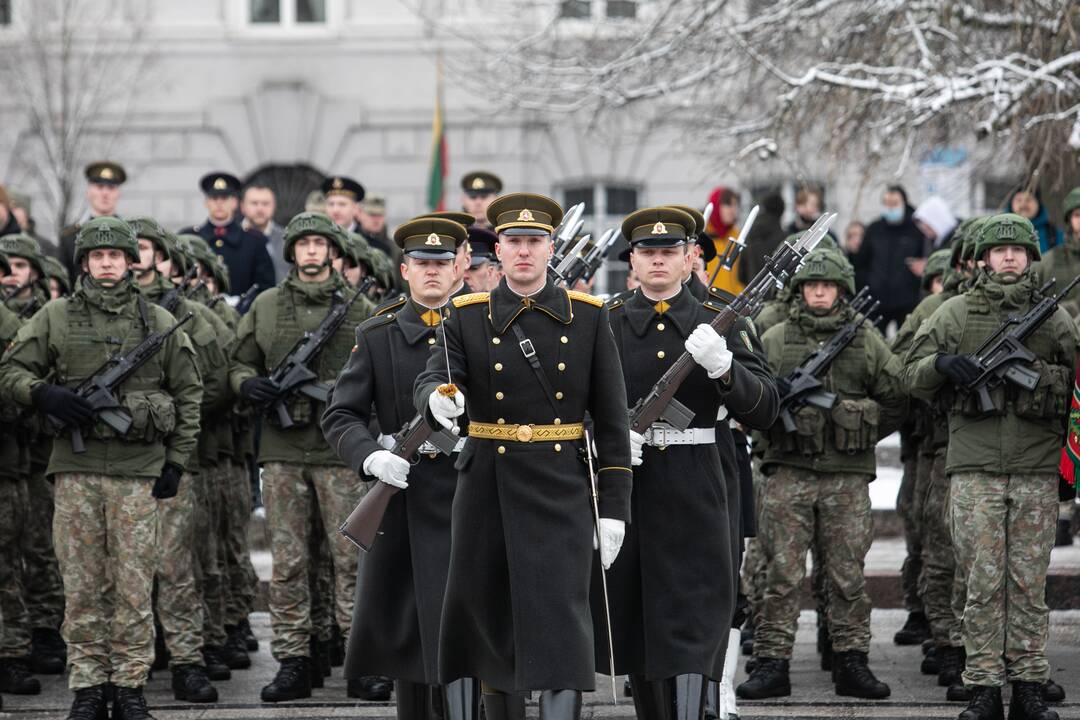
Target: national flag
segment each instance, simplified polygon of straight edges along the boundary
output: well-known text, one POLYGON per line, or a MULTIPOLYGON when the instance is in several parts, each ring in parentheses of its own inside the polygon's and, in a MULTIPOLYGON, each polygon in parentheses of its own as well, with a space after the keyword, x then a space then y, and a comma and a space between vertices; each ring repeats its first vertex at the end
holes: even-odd
POLYGON ((437 80, 436 95, 432 131, 432 143, 431 158, 428 182, 428 208, 432 211, 445 211, 444 188, 448 165, 443 110, 442 66, 441 58, 437 64, 437 80))

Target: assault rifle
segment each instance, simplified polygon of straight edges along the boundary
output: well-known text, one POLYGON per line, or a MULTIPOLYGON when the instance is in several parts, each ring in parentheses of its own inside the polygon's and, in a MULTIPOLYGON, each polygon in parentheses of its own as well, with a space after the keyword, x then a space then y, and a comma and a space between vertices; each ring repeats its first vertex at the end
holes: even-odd
POLYGON ((327 402, 329 389, 326 384, 318 382, 317 374, 309 367, 344 322, 352 305, 359 299, 374 282, 374 278, 370 276, 363 280, 349 299, 333 306, 315 331, 299 338, 293 347, 270 373, 269 380, 275 385, 275 396, 265 406, 275 412, 281 428, 288 429, 295 423, 287 411, 286 403, 296 392, 305 395, 319 402, 327 402))
MULTIPOLYGON (((96 420, 103 422, 120 436, 126 435, 132 423, 131 415, 122 408, 116 394, 118 387, 129 378, 161 349, 168 338, 192 318, 194 314, 188 313, 165 331, 151 332, 127 354, 119 354, 109 359, 75 389, 75 393, 90 403, 94 410, 96 420)), ((85 453, 86 449, 80 427, 71 427, 70 432, 72 451, 78 454, 85 453)), ((49 414, 48 419, 55 431, 60 432, 69 426, 63 421, 49 414)))
POLYGON ((807 404, 826 410, 831 410, 837 398, 835 394, 824 390, 821 378, 839 355, 854 339, 863 323, 878 309, 879 303, 873 300, 867 288, 863 288, 850 302, 851 309, 856 313, 856 317, 844 325, 820 347, 814 351, 785 378, 791 388, 780 400, 779 416, 786 432, 795 432, 796 428, 792 413, 807 404))
MULTIPOLYGON (((792 244, 784 242, 764 262, 764 266, 731 303, 715 315, 710 324, 721 336, 725 336, 738 318, 747 314, 773 286, 785 284, 801 263, 806 254, 812 250, 826 233, 836 214, 827 214, 822 216, 792 244)), ((688 352, 684 352, 668 369, 645 396, 630 409, 630 428, 643 435, 654 422, 662 419, 679 430, 686 430, 693 418, 693 412, 673 397, 696 364, 688 352)), ((747 229, 745 225, 737 242, 742 244, 747 229)))
POLYGON ((180 284, 166 292, 157 303, 171 314, 174 314, 177 306, 181 298, 187 297, 185 290, 198 271, 198 264, 193 262, 191 267, 185 274, 182 279, 180 284))
MULTIPOLYGON (((1040 374, 1023 364, 1034 362, 1038 357, 1022 343, 1053 315, 1059 304, 1080 281, 1078 275, 1056 295, 1044 297, 1032 306, 1024 315, 1017 317, 1011 316, 992 334, 987 338, 971 356, 980 371, 979 376, 959 389, 963 395, 976 394, 981 412, 991 412, 996 410, 989 392, 1008 381, 1029 392, 1036 388, 1041 378, 1040 374)), ((1040 295, 1050 292, 1056 281, 1052 279, 1040 288, 1040 295)))
MULTIPOLYGON (((236 308, 241 315, 248 309, 260 286, 258 284, 254 284, 240 296, 236 308)), ((207 307, 212 309, 227 297, 223 294, 218 294, 207 303, 207 307)))
MULTIPOLYGON (((370 551, 379 533, 379 529, 392 497, 401 490, 384 482, 377 482, 369 490, 339 528, 340 533, 364 551, 370 551)), ((393 436, 394 444, 390 451, 400 457, 414 463, 416 455, 425 443, 429 443, 438 451, 450 456, 459 438, 444 430, 434 431, 422 414, 418 414, 397 433, 393 436)))

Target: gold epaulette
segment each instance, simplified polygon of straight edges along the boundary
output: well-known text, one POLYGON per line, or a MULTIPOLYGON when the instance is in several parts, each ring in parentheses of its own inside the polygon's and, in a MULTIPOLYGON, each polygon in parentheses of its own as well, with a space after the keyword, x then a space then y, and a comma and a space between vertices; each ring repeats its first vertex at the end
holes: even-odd
POLYGON ((600 298, 587 293, 573 290, 567 290, 568 296, 573 300, 577 300, 597 307, 601 307, 605 304, 600 298))
POLYGON ((458 296, 451 299, 455 308, 460 308, 469 305, 488 302, 490 294, 489 292, 477 292, 458 296))
POLYGON ((374 311, 373 315, 381 315, 391 311, 395 310, 403 305, 408 301, 406 295, 402 295, 394 300, 389 301, 376 307, 374 311))

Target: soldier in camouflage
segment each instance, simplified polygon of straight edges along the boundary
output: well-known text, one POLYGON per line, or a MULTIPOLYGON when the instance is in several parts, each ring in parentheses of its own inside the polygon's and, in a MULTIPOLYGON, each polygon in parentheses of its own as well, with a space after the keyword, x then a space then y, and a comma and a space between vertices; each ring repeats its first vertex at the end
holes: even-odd
MULTIPOLYGON (((361 479, 341 461, 327 443, 319 426, 322 404, 300 394, 286 403, 294 425, 284 429, 275 413, 265 415, 258 461, 263 469, 263 488, 274 570, 270 586, 270 609, 273 637, 270 650, 281 665, 274 680, 262 690, 262 700, 272 702, 310 696, 310 643, 312 634, 309 584, 309 553, 310 515, 313 503, 319 508, 331 548, 335 573, 335 612, 339 626, 346 635, 350 626, 357 565, 356 549, 334 530, 362 497, 361 479)), ((237 348, 230 369, 231 386, 245 401, 262 408, 277 393, 275 385, 267 376, 305 333, 314 331, 334 305, 346 301, 350 294, 344 278, 332 269, 332 260, 346 250, 342 230, 320 213, 301 213, 290 222, 285 235, 285 258, 295 269, 278 286, 260 295, 240 323, 237 348)), ((320 382, 332 383, 352 349, 354 328, 371 314, 372 305, 363 298, 352 304, 347 318, 318 356, 312 368, 320 382)))
POLYGON ((128 269, 140 260, 132 227, 117 218, 97 218, 81 226, 76 241, 75 263, 85 273, 73 296, 51 302, 22 327, 0 362, 0 393, 5 401, 34 408, 84 432, 85 452, 76 453, 68 433, 55 440, 47 471, 55 483, 54 541, 65 588, 64 637, 68 644, 69 686, 76 692, 69 719, 96 720, 105 713, 107 683, 116 687, 112 718, 139 720, 150 718, 142 692, 154 650, 151 593, 155 562, 157 501, 174 497, 195 444, 202 390, 193 347, 185 334, 175 332, 166 339, 160 351, 118 388, 119 401, 133 419, 131 429, 122 437, 96 419, 95 409, 72 389, 95 372, 112 353, 129 351, 149 332, 164 331, 175 324, 169 312, 148 303, 137 291, 128 269), (103 593, 103 578, 112 579, 103 593))
POLYGON ((1001 686, 1007 681, 1013 684, 1010 717, 1037 720, 1055 720, 1059 715, 1046 707, 1042 694, 1049 670, 1045 652, 1049 615, 1045 600, 1046 578, 1057 517, 1057 462, 1067 414, 1080 333, 1062 308, 1024 343, 1037 357, 1032 369, 1040 374, 1040 382, 1032 392, 1006 383, 991 390, 994 412, 981 412, 975 396, 955 389, 977 378, 979 371, 970 354, 1009 317, 1025 313, 1038 299, 1038 280, 1030 265, 1040 254, 1033 225, 1022 216, 1005 213, 984 222, 975 242, 974 256, 983 263, 969 291, 946 301, 918 331, 906 359, 904 378, 911 395, 929 401, 946 391, 950 437, 944 468, 950 479, 950 528, 957 561, 967 571, 966 602, 963 608, 963 636, 966 653, 963 683, 971 689, 971 700, 961 720, 1002 718, 1001 686))
MULTIPOLYGON (((830 539, 821 563, 828 579, 826 620, 834 648, 833 669, 837 694, 873 699, 887 698, 891 689, 875 677, 866 663, 870 637, 870 602, 866 592, 863 562, 873 537, 868 484, 876 474, 874 448, 879 439, 895 429, 906 406, 897 379, 900 365, 877 332, 864 324, 821 379, 826 390, 838 394, 833 409, 826 411, 809 404, 792 411, 797 431, 788 434, 778 422, 770 433, 761 466, 767 478, 762 490, 759 536, 767 563, 762 605, 758 613, 754 642, 755 666, 748 680, 737 688, 738 697, 756 699, 789 695, 791 691, 788 668, 794 641, 806 555, 817 532, 830 539)), ((844 298, 854 294, 854 271, 842 253, 828 248, 813 250, 792 280, 794 298, 788 319, 767 331, 761 339, 783 398, 788 392, 786 377, 821 343, 857 317, 844 298)))

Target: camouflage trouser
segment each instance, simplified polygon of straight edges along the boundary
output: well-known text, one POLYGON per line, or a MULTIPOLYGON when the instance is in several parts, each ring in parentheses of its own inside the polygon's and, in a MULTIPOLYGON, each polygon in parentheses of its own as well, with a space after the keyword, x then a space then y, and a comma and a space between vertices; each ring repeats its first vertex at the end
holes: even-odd
MULTIPOLYGON (((920 463, 925 465, 929 481, 923 495, 921 519, 922 537, 922 570, 919 580, 919 590, 935 644, 940 647, 954 644, 952 638, 960 639, 960 618, 953 610, 953 591, 956 578, 956 561, 949 524, 949 480, 945 473, 946 447, 940 447, 933 457, 920 456, 920 463)), ((920 475, 925 471, 920 467, 920 475)))
POLYGON ((36 517, 27 522, 29 509, 26 478, 0 478, 0 610, 5 620, 3 633, 0 637, 0 657, 23 657, 30 651, 31 631, 23 581, 23 554, 20 547, 20 541, 27 527, 37 521, 36 517))
POLYGON ((170 654, 170 667, 189 664, 203 664, 201 655, 203 623, 201 598, 196 588, 194 568, 195 539, 194 526, 195 502, 195 476, 184 472, 176 497, 156 502, 158 525, 156 574, 158 583, 157 602, 158 616, 164 632, 166 646, 170 654))
POLYGON ((764 532, 759 535, 767 560, 767 570, 761 610, 755 632, 755 656, 790 659, 796 631, 800 596, 806 570, 806 555, 817 532, 829 540, 823 562, 827 580, 828 606, 826 616, 835 651, 857 650, 868 651, 870 639, 870 602, 866 593, 863 563, 872 539, 872 518, 866 475, 841 473, 827 474, 781 466, 769 478, 765 486, 763 505, 764 532))
POLYGON ((752 458, 752 479, 755 496, 755 511, 759 536, 747 539, 741 575, 742 590, 750 605, 751 617, 756 619, 756 615, 761 606, 762 594, 764 590, 766 564, 760 536, 764 533, 762 527, 765 520, 763 516, 763 497, 766 478, 760 469, 760 459, 752 458))
POLYGON ((223 472, 221 487, 223 491, 223 546, 225 573, 223 585, 225 598, 224 623, 230 626, 243 622, 254 608, 258 580, 251 561, 248 537, 248 526, 251 514, 251 491, 247 466, 222 460, 223 472))
POLYGON ((967 662, 963 678, 965 685, 1000 686, 1007 681, 1044 682, 1048 676, 1048 664, 1045 652, 1049 612, 1045 599, 1046 577, 1055 535, 1058 507, 1056 474, 997 475, 986 473, 956 473, 951 476, 951 527, 958 562, 968 568, 967 593, 962 619, 967 662))
POLYGON ((65 590, 65 615, 62 632, 68 646, 69 688, 77 689, 108 682, 123 687, 142 687, 146 682, 153 655, 153 623, 151 596, 156 554, 157 501, 151 496, 152 482, 97 475, 63 473, 55 476, 54 543, 65 590))
POLYGON ((335 615, 342 632, 347 634, 350 627, 358 558, 357 549, 337 532, 338 525, 352 510, 363 494, 361 479, 350 468, 333 466, 306 466, 268 462, 263 469, 263 495, 271 541, 273 568, 269 591, 269 603, 273 635, 271 648, 274 659, 309 655, 309 643, 312 632, 309 576, 311 569, 311 507, 317 503, 329 545, 335 572, 335 615))
POLYGON ((901 576, 905 610, 909 612, 920 612, 924 609, 918 591, 918 580, 921 573, 922 555, 921 502, 920 486, 924 488, 927 483, 920 478, 920 453, 913 448, 903 463, 903 473, 896 503, 897 513, 902 520, 906 549, 906 555, 901 568, 901 576))
POLYGON ((325 641, 331 639, 334 620, 334 582, 335 578, 332 558, 326 532, 320 514, 320 509, 317 503, 312 503, 311 532, 309 536, 310 567, 309 580, 309 595, 311 599, 311 614, 312 632, 320 640, 325 641))
POLYGON ((220 506, 218 485, 221 481, 222 474, 218 467, 200 467, 200 473, 194 477, 195 494, 194 533, 199 540, 195 545, 195 568, 196 586, 203 605, 203 627, 202 634, 204 645, 222 647, 227 638, 224 628, 224 609, 222 560, 220 556, 219 520, 220 506))
POLYGON ((24 560, 23 582, 28 609, 30 626, 34 628, 47 628, 58 630, 63 619, 64 605, 64 591, 52 538, 52 523, 54 511, 53 486, 45 477, 43 468, 32 469, 28 482, 29 511, 28 517, 33 518, 33 522, 28 523, 22 538, 22 549, 24 560))

